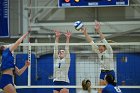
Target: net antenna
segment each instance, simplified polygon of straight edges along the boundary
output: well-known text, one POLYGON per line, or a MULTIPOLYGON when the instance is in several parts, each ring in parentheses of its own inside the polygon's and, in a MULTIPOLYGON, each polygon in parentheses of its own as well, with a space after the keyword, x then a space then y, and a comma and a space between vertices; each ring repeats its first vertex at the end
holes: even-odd
MULTIPOLYGON (((31 64, 31 49, 30 39, 31 33, 30 35, 31 30, 31 26, 32 18, 32 9, 31 8, 32 4, 32 0, 29 0, 29 6, 30 8, 28 10, 28 18, 29 24, 28 29, 29 33, 28 40, 28 62, 29 60, 31 64)), ((31 65, 28 67, 28 86, 31 86, 31 65)))

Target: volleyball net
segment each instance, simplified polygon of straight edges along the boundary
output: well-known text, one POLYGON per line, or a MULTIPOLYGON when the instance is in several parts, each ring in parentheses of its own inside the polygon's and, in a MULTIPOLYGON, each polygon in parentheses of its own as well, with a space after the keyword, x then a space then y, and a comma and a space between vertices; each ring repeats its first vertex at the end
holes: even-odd
MULTIPOLYGON (((93 50, 92 52, 91 44, 87 43, 70 43, 69 46, 70 56, 71 62, 69 72, 70 85, 68 86, 54 86, 53 83, 53 68, 54 64, 53 59, 53 55, 55 43, 33 43, 27 44, 29 43, 22 43, 18 48, 15 53, 16 54, 15 59, 16 64, 19 68, 23 66, 26 59, 28 59, 28 54, 29 48, 27 47, 31 47, 31 66, 28 71, 26 71, 23 75, 19 76, 21 77, 15 76, 14 82, 15 80, 16 87, 17 89, 32 88, 46 88, 50 89, 55 88, 72 88, 77 89, 82 88, 81 83, 83 79, 88 79, 90 80, 92 84, 92 88, 102 88, 105 86, 99 86, 99 81, 100 81, 99 77, 100 71, 100 64, 98 56, 93 50)), ((139 63, 140 57, 140 43, 135 42, 130 42, 128 43, 109 43, 111 46, 113 50, 113 57, 116 76, 116 80, 118 85, 120 88, 140 90, 140 79, 139 81, 140 75, 139 76, 140 71, 139 69, 140 61, 139 63)), ((58 44, 59 48, 57 49, 64 49, 66 43, 60 43, 58 44)), ((95 43, 95 45, 102 45, 102 43, 95 43)))

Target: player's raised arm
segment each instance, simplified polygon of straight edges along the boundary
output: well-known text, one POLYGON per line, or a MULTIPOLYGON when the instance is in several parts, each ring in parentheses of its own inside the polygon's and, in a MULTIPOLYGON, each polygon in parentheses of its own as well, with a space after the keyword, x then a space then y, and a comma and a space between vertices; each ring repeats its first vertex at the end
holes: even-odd
POLYGON ((111 52, 112 54, 113 51, 111 46, 110 46, 105 38, 104 34, 100 31, 100 23, 97 21, 95 21, 95 28, 96 34, 97 32, 100 36, 101 41, 104 43, 107 49, 107 51, 111 52))
POLYGON ((96 52, 97 53, 99 53, 98 48, 98 46, 94 44, 94 43, 93 39, 89 36, 85 27, 84 26, 81 30, 85 36, 87 41, 92 44, 92 50, 96 52))
POLYGON ((88 35, 87 30, 84 26, 81 30, 82 32, 85 36, 87 41, 90 43, 93 41, 91 37, 88 35))
POLYGON ((54 52, 54 56, 53 54, 54 58, 58 58, 58 46, 59 40, 61 33, 59 31, 55 31, 55 41, 54 52))
POLYGON ((70 58, 69 47, 70 38, 71 36, 71 32, 67 31, 66 35, 65 33, 66 39, 66 43, 65 50, 65 54, 66 60, 70 62, 70 58))
POLYGON ((23 36, 18 39, 15 43, 10 46, 10 51, 14 51, 19 45, 26 37, 29 33, 30 32, 26 32, 23 36))

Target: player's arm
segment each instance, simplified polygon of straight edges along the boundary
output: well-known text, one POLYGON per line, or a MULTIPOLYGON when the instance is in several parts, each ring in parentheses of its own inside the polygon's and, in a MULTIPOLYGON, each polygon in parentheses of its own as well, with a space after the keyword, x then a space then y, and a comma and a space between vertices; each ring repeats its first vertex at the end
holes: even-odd
POLYGON ((107 49, 107 50, 109 53, 113 53, 113 49, 112 48, 108 43, 106 39, 104 38, 102 41, 105 45, 107 49))
POLYGON ((100 23, 96 21, 95 22, 95 30, 100 36, 101 41, 104 43, 107 49, 107 52, 108 50, 111 54, 113 52, 112 48, 108 43, 105 38, 104 34, 100 31, 100 23))
POLYGON ((11 48, 9 47, 13 46, 13 44, 9 44, 7 45, 3 45, 7 48, 11 48))
POLYGON ((14 51, 23 40, 24 38, 25 40, 25 38, 28 34, 30 32, 25 33, 22 37, 21 37, 13 44, 9 47, 9 48, 11 52, 14 51))
POLYGON ((55 39, 54 52, 54 56, 53 54, 54 58, 54 59, 58 58, 58 46, 59 40, 61 33, 59 31, 55 31, 55 39))
POLYGON ((87 41, 92 44, 92 50, 93 50, 97 53, 99 53, 98 46, 94 44, 94 42, 90 36, 88 34, 86 28, 83 27, 82 31, 85 36, 87 41))
POLYGON ((88 35, 87 30, 84 26, 81 30, 82 32, 85 36, 87 41, 90 43, 93 41, 91 37, 88 35))
POLYGON ((66 56, 65 54, 66 62, 70 62, 70 58, 69 45, 71 34, 72 33, 67 31, 66 35, 65 33, 66 38, 66 42, 65 51, 66 56))
POLYGON ((25 65, 20 69, 17 67, 15 67, 15 73, 19 76, 25 71, 30 64, 31 63, 27 60, 25 63, 25 65))

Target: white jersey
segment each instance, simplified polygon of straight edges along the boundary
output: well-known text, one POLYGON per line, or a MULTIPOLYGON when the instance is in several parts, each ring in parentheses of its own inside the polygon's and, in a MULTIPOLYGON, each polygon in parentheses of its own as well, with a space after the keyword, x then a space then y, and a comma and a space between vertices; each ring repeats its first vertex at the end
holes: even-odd
POLYGON ((102 40, 102 41, 105 45, 106 46, 106 50, 104 52, 100 53, 98 49, 98 45, 97 47, 92 40, 91 44, 92 42, 92 48, 98 55, 100 63, 101 64, 100 67, 102 70, 114 70, 114 64, 115 66, 114 62, 115 63, 113 59, 113 51, 111 47, 105 39, 102 40))
POLYGON ((54 81, 62 81, 69 82, 68 73, 70 65, 70 62, 66 62, 66 59, 64 58, 62 59, 56 59, 56 63, 54 63, 54 81))
POLYGON ((69 72, 70 62, 70 56, 69 51, 67 46, 65 49, 65 57, 62 59, 61 60, 58 56, 58 50, 56 46, 54 49, 54 71, 53 75, 54 79, 53 81, 64 81, 69 83, 68 72, 69 72))

